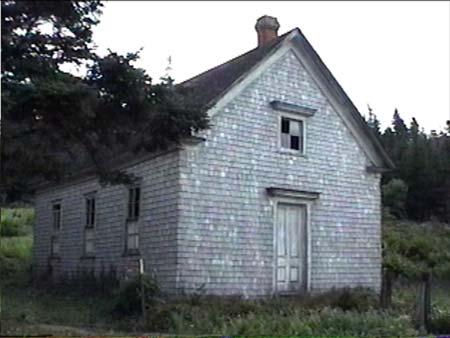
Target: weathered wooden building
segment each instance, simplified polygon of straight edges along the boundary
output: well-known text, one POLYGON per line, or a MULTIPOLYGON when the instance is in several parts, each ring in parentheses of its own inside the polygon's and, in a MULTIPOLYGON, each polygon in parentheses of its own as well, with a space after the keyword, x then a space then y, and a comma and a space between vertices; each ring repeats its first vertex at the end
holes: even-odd
POLYGON ((84 174, 63 184, 42 187, 36 194, 36 213, 34 261, 37 271, 70 274, 85 269, 99 270, 114 267, 121 276, 142 257, 147 272, 154 274, 167 292, 191 292, 202 286, 207 293, 222 294, 264 295, 282 292, 320 291, 335 287, 365 286, 379 290, 381 279, 381 215, 380 184, 381 172, 392 167, 392 163, 348 97, 298 27, 278 37, 279 24, 274 17, 264 16, 257 20, 258 47, 181 84, 197 91, 200 103, 210 105, 211 128, 197 135, 197 142, 186 142, 181 146, 163 153, 148 154, 121 164, 121 168, 140 177, 139 182, 132 186, 100 186, 96 177, 84 174))

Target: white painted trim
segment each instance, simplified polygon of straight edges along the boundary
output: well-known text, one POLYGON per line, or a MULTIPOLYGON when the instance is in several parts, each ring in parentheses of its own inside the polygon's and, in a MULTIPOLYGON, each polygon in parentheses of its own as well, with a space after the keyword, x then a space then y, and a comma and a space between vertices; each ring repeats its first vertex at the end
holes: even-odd
POLYGON ((273 204, 273 249, 272 272, 272 295, 277 294, 276 276, 277 270, 277 254, 276 231, 276 225, 278 214, 278 204, 282 203, 301 206, 305 206, 306 216, 306 237, 307 235, 306 244, 307 248, 306 253, 307 253, 306 262, 307 265, 306 270, 306 292, 311 292, 311 264, 312 260, 311 257, 312 253, 311 246, 312 241, 311 236, 311 217, 313 200, 298 198, 283 197, 277 196, 272 196, 271 200, 273 204))
MULTIPOLYGON (((295 46, 292 40, 295 36, 299 36, 299 32, 295 29, 282 43, 282 45, 273 53, 247 73, 237 80, 235 85, 230 89, 226 93, 207 113, 210 118, 214 116, 219 112, 232 100, 237 96, 251 83, 269 68, 273 64, 290 51, 292 50, 297 59, 325 97, 341 119, 359 146, 362 151, 372 163, 381 165, 383 161, 369 145, 370 141, 358 131, 358 129, 347 115, 348 115, 340 106, 334 97, 314 72, 311 65, 308 61, 295 46)), ((298 152, 292 153, 283 149, 282 152, 288 154, 305 156, 306 152, 306 136, 307 130, 305 120, 305 135, 304 154, 299 154, 298 152)), ((280 149, 279 144, 277 149, 280 149)))
POLYGON ((295 114, 286 112, 278 111, 278 120, 277 143, 277 150, 281 153, 289 154, 294 155, 305 156, 307 147, 307 122, 306 117, 295 114), (302 150, 299 150, 284 148, 281 145, 281 122, 283 117, 296 121, 301 121, 303 126, 302 139, 302 150))
POLYGON ((268 69, 268 68, 282 57, 292 48, 289 42, 296 34, 294 30, 290 35, 286 37, 281 46, 271 55, 270 55, 260 62, 252 69, 248 72, 243 75, 235 81, 235 84, 231 88, 227 90, 224 96, 220 98, 212 108, 208 110, 207 114, 211 118, 219 112, 231 101, 237 96, 250 84, 268 69))
POLYGON ((122 224, 124 225, 123 232, 124 230, 124 249, 123 251, 125 255, 129 254, 133 251, 128 248, 128 229, 129 223, 135 223, 137 227, 138 239, 138 246, 137 251, 140 255, 142 249, 141 230, 141 225, 143 216, 142 215, 143 185, 143 180, 140 176, 136 181, 130 184, 124 185, 122 186, 123 196, 123 220, 122 224), (137 219, 132 220, 128 219, 128 218, 129 189, 139 187, 140 189, 139 209, 139 215, 137 219))
POLYGON ((306 117, 313 117, 317 110, 309 107, 302 106, 287 102, 283 101, 275 100, 272 101, 270 101, 270 103, 271 107, 275 110, 291 113, 298 115, 300 115, 306 117))
POLYGON ((61 241, 62 235, 61 235, 63 228, 63 200, 64 199, 60 198, 59 199, 55 199, 51 201, 50 205, 51 211, 51 221, 50 225, 51 229, 50 236, 50 251, 48 257, 52 258, 57 257, 61 257, 62 247, 62 239, 61 241), (55 217, 54 210, 54 206, 56 205, 58 204, 60 205, 59 218, 59 228, 56 230, 54 226, 55 217), (53 238, 56 237, 58 242, 59 248, 59 252, 56 254, 53 253, 53 238))
POLYGON ((97 197, 98 195, 96 190, 83 194, 84 213, 81 224, 84 223, 83 228, 83 248, 82 257, 91 256, 95 256, 96 250, 97 229, 97 225, 98 217, 97 218, 98 210, 98 204, 97 197), (87 204, 87 199, 94 199, 95 203, 94 218, 94 222, 92 227, 87 227, 86 221, 86 217, 88 213, 87 204), (86 252, 86 232, 91 230, 93 233, 93 252, 89 253, 86 252))
POLYGON ((361 134, 348 117, 346 112, 341 108, 339 104, 331 93, 314 72, 313 68, 309 62, 293 44, 291 49, 292 50, 297 59, 308 74, 312 79, 324 96, 328 101, 334 110, 341 119, 350 132, 354 139, 361 149, 366 155, 371 162, 380 164, 382 161, 368 146, 369 141, 361 134))

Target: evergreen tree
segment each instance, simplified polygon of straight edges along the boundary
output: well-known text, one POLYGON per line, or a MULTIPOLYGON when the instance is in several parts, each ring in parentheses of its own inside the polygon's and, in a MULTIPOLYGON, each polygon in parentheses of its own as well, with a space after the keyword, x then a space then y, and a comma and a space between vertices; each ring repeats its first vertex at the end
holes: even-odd
POLYGON ((374 131, 376 135, 380 136, 381 135, 380 126, 380 122, 377 117, 376 114, 373 113, 373 109, 368 105, 369 116, 367 120, 366 121, 369 127, 374 131))
POLYGON ((198 107, 194 98, 185 90, 167 83, 154 84, 144 70, 133 66, 139 56, 137 52, 123 55, 111 52, 105 57, 99 57, 93 49, 92 29, 99 21, 101 6, 100 1, 2 1, 2 97, 1 150, 2 180, 0 188, 1 201, 5 203, 19 199, 32 192, 30 187, 33 182, 44 180, 57 180, 87 165, 92 165, 103 180, 109 182, 125 182, 128 178, 123 173, 110 171, 108 164, 110 159, 128 151, 152 151, 169 147, 195 131, 208 127, 206 112, 198 107), (89 71, 80 77, 62 71, 62 65, 84 65, 89 71))
POLYGON ((425 220, 433 216, 438 217, 443 220, 450 220, 450 137, 442 133, 438 135, 427 135, 420 126, 417 120, 413 118, 408 128, 396 109, 392 121, 392 127, 388 127, 381 136, 382 144, 396 165, 396 169, 384 175, 382 182, 384 186, 393 179, 402 179, 408 187, 406 202, 406 213, 408 217, 418 220, 425 220))

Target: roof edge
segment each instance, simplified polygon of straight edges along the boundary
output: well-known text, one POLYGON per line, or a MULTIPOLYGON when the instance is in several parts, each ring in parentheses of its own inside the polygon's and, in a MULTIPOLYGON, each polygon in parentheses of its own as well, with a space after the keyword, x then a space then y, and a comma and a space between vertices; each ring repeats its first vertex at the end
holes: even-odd
POLYGON ((358 128, 368 139, 371 143, 374 149, 386 167, 386 169, 394 169, 395 165, 394 163, 383 147, 379 139, 369 127, 356 107, 350 98, 331 72, 302 32, 299 28, 294 29, 299 34, 293 38, 293 43, 294 43, 308 54, 310 55, 311 59, 321 73, 325 80, 324 83, 335 95, 337 99, 346 109, 358 128))

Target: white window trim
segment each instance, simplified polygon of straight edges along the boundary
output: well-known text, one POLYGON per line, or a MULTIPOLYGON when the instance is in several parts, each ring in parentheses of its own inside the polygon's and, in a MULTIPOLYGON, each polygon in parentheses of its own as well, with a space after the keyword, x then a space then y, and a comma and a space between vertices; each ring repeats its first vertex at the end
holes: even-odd
MULTIPOLYGON (((127 221, 131 222, 135 222, 139 220, 141 216, 141 208, 142 202, 141 204, 142 198, 142 189, 140 184, 134 184, 132 185, 128 185, 126 191, 126 217, 127 221), (137 189, 135 188, 139 188, 139 196, 138 207, 139 213, 137 217, 134 217, 130 218, 129 215, 130 194, 130 189, 137 189)), ((133 202, 133 207, 135 204, 133 200, 133 202)), ((133 212, 134 214, 134 209, 133 212)))
POLYGON ((141 238, 140 229, 140 225, 139 221, 135 220, 130 221, 129 219, 126 224, 126 231, 125 240, 126 252, 129 253, 135 252, 139 252, 140 248, 140 242, 141 238), (130 248, 128 244, 129 238, 132 236, 137 236, 137 248, 130 248), (130 225, 132 225, 136 226, 136 232, 131 234, 129 232, 130 225))
POLYGON ((83 237, 84 235, 83 242, 83 256, 86 257, 91 257, 95 256, 95 248, 96 248, 95 244, 96 240, 95 241, 96 237, 95 227, 86 227, 84 228, 83 237), (93 244, 92 246, 93 248, 92 252, 88 252, 86 248, 87 248, 87 243, 86 236, 88 231, 91 231, 92 233, 93 238, 92 239, 93 244))
POLYGON ((312 243, 311 236, 311 214, 314 202, 319 197, 318 193, 301 192, 291 191, 285 191, 285 189, 275 189, 269 188, 268 193, 273 206, 273 257, 272 261, 273 266, 272 281, 272 295, 277 294, 276 276, 277 270, 277 252, 276 233, 278 206, 280 203, 285 204, 290 204, 294 205, 305 206, 306 214, 306 237, 307 254, 306 265, 307 263, 306 272, 306 292, 311 292, 311 260, 312 256, 311 243, 312 243))
MULTIPOLYGON (((88 212, 87 207, 87 199, 95 199, 94 221, 91 227, 90 225, 89 228, 96 228, 97 222, 97 193, 95 192, 91 192, 84 195, 84 212, 85 210, 84 217, 84 221, 86 221, 86 217, 88 212)), ((84 227, 87 228, 88 228, 88 224, 85 223, 84 227)))
POLYGON ((63 225, 63 206, 62 199, 59 199, 51 201, 51 224, 50 247, 50 251, 49 256, 52 257, 60 257, 61 255, 61 232, 63 225), (60 208, 59 213, 59 227, 57 230, 55 227, 55 217, 54 206, 59 204, 60 208), (59 253, 54 253, 54 243, 55 239, 57 241, 59 249, 59 253))
POLYGON ((52 221, 51 225, 52 229, 52 233, 58 232, 58 233, 62 230, 63 224, 63 209, 62 200, 55 200, 51 202, 51 211, 52 215, 51 219, 52 221), (60 205, 59 218, 59 228, 57 229, 55 229, 55 217, 54 206, 59 204, 60 205))
POLYGON ((143 198, 142 189, 142 181, 138 180, 136 183, 125 185, 124 194, 124 201, 125 199, 124 208, 124 239, 124 255, 129 255, 140 254, 141 242, 141 229, 142 209, 142 202, 143 198), (140 189, 139 210, 139 215, 137 219, 132 219, 128 218, 129 191, 129 189, 137 187, 141 188, 140 189), (128 227, 130 223, 136 224, 137 228, 138 244, 138 248, 136 249, 132 248, 131 250, 128 246, 128 227))
POLYGON ((279 152, 292 155, 302 156, 306 156, 307 142, 306 143, 307 137, 307 119, 304 117, 297 114, 290 113, 286 112, 280 112, 278 115, 278 120, 277 143, 277 148, 279 152), (282 118, 286 118, 292 120, 301 121, 303 126, 302 141, 303 146, 302 150, 298 150, 286 148, 282 147, 281 142, 281 130, 282 118))
POLYGON ((96 246, 96 238, 97 216, 97 193, 98 192, 94 191, 84 195, 84 224, 85 222, 83 229, 83 257, 91 257, 95 256, 96 246), (90 199, 95 199, 94 221, 91 227, 86 222, 86 218, 88 211, 87 204, 87 200, 90 199), (87 252, 86 247, 86 234, 88 231, 92 231, 93 237, 92 242, 93 240, 93 251, 91 252, 87 252))

